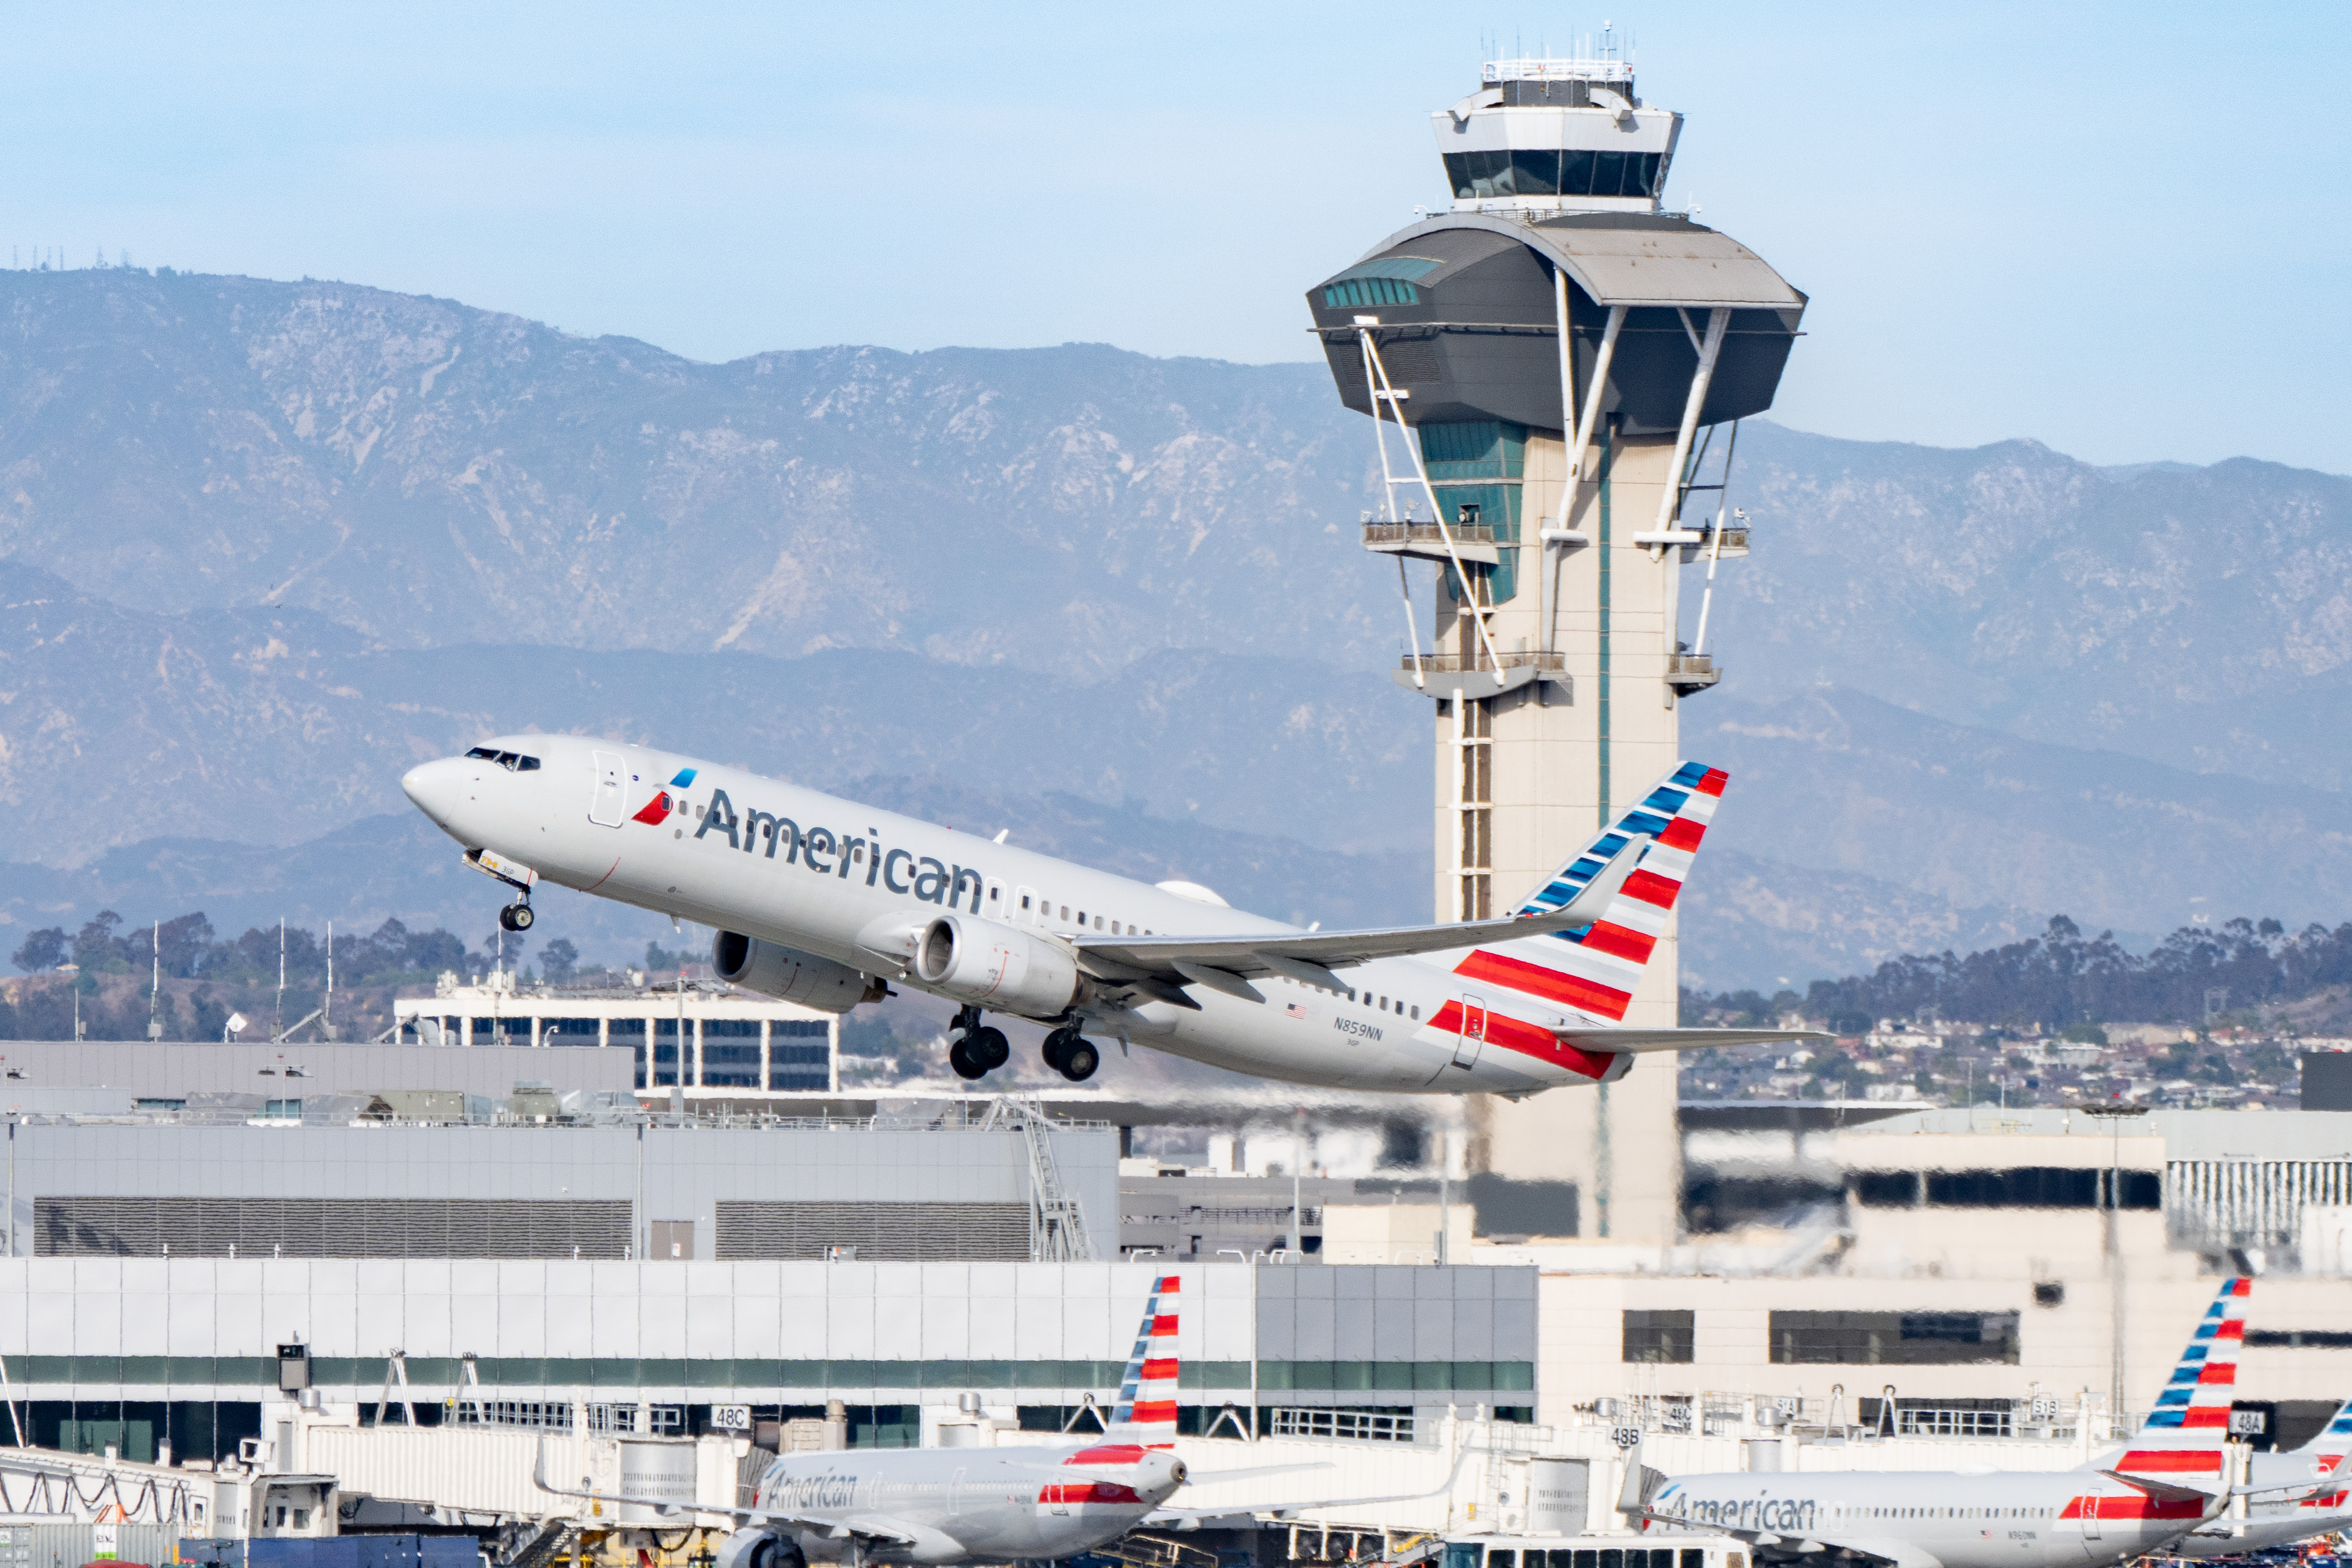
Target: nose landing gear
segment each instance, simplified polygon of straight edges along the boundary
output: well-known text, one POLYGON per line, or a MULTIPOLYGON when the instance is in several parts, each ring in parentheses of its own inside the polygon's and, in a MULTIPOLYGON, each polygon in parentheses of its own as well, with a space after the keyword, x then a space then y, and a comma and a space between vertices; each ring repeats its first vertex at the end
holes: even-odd
POLYGON ((981 1008, 968 1005, 959 1010, 952 1025, 959 1032, 949 1051, 950 1064, 958 1076, 967 1080, 976 1080, 1006 1062, 1010 1057, 1010 1044, 1001 1031, 982 1025, 981 1008))
POLYGON ((529 930, 535 921, 535 915, 531 906, 527 900, 519 900, 501 909, 499 917, 500 927, 510 932, 520 932, 529 930))

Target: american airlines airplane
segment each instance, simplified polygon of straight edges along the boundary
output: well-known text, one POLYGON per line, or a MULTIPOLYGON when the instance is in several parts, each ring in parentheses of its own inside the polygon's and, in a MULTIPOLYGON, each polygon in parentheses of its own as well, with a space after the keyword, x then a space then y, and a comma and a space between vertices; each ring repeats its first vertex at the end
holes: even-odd
MULTIPOLYGON (((588 1500, 598 1515, 605 1507, 644 1507, 673 1519, 700 1514, 731 1517, 740 1524, 717 1554, 717 1568, 803 1568, 807 1563, 934 1565, 1066 1559, 1115 1540, 1141 1523, 1193 1526, 1204 1511, 1165 1506, 1189 1479, 1185 1463, 1170 1451, 1176 1438, 1179 1368, 1177 1341, 1181 1274, 1168 1274, 1155 1280, 1104 1436, 1093 1444, 822 1452, 779 1456, 761 1474, 749 1506, 607 1491, 585 1477, 576 1489, 550 1482, 543 1448, 533 1478, 542 1491, 588 1500)), ((1278 1504, 1220 1505, 1215 1514, 1295 1512, 1304 1505, 1294 1499, 1278 1504)), ((1411 1500, 1393 1496, 1316 1501, 1316 1508, 1362 1506, 1411 1500)), ((1300 1468, 1276 1465, 1200 1478, 1228 1481, 1300 1468)))
POLYGON ((1616 1080, 1641 1052, 1811 1037, 1794 1031, 1627 1028, 1622 1021, 1723 792, 1726 774, 1695 762, 1679 766, 1504 918, 1449 925, 1327 932, 1244 913, 1189 882, 1146 884, 887 812, 745 772, 639 747, 569 736, 516 734, 412 769, 401 782, 411 801, 464 847, 467 861, 518 890, 500 918, 513 931, 531 924, 530 890, 542 880, 713 927, 716 973, 734 984, 837 1013, 879 998, 896 983, 958 1004, 951 1066, 976 1079, 1010 1059, 1006 1037, 983 1020, 991 1011, 1046 1024, 1045 1061, 1075 1082, 1097 1071, 1100 1041, 1138 1044, 1258 1077, 1349 1089, 1511 1094, 1616 1080))
POLYGON ((1645 1528, 1727 1533, 1752 1542, 1761 1561, 1780 1563, 1864 1555, 1904 1568, 2104 1568, 2158 1550, 2218 1520, 2234 1497, 2313 1495, 2328 1484, 2304 1475, 2280 1484, 2230 1485, 2221 1463, 2234 1380, 2234 1345, 2242 1341, 2246 1280, 2227 1280, 2168 1382, 2155 1413, 2126 1449, 2070 1471, 1734 1473, 1669 1478, 1640 1466, 1638 1445, 1630 1457, 1618 1510, 1645 1528), (2174 1470, 2190 1446, 2174 1439, 2180 1433, 2201 1435, 2196 1447, 2212 1454, 2215 1479, 2195 1488, 2147 1473, 2174 1470))
MULTIPOLYGON (((2235 1471, 2227 1426, 2252 1280, 2242 1278, 2226 1282, 2141 1430, 2125 1448, 2098 1458, 2094 1467, 2138 1475, 2158 1475, 2182 1484, 2218 1489, 2235 1471)), ((2177 1557, 2202 1558, 2253 1552, 2352 1527, 2352 1496, 2339 1486, 2322 1487, 2352 1451, 2352 1405, 2346 1405, 2324 1430, 2294 1451, 2244 1455, 2250 1494, 2243 1516, 2213 1518, 2200 1524, 2168 1549, 2177 1557)))

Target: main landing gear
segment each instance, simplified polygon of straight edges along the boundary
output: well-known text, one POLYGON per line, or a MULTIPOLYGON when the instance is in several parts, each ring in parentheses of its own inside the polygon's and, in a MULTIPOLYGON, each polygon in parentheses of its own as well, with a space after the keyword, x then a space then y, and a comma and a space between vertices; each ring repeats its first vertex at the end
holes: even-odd
POLYGON ((976 1080, 1006 1062, 1011 1055, 1009 1043, 1002 1031, 982 1025, 982 1012, 977 1006, 967 1005, 958 1012, 952 1025, 959 1032, 948 1053, 951 1068, 962 1079, 976 1080))
POLYGON ((1047 1064, 1073 1082, 1082 1082, 1092 1077, 1100 1063, 1099 1052, 1073 1026, 1065 1026, 1049 1033, 1043 1043, 1041 1054, 1047 1064))

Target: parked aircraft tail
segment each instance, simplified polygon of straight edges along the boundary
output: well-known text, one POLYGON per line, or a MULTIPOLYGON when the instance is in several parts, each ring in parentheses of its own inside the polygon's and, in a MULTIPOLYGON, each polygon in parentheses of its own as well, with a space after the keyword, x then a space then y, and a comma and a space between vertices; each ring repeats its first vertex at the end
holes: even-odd
POLYGON ((2196 1329, 2148 1416, 2122 1454, 2089 1466, 2139 1475, 2200 1475, 2220 1477, 2225 1469, 2222 1445, 2229 1439, 2228 1425, 2252 1280, 2242 1277, 2226 1279, 2196 1329))
POLYGON ((1722 770, 1686 761, 1589 843, 1512 912, 1517 915, 1549 914, 1568 906, 1630 842, 1645 837, 1650 842, 1640 861, 1589 926, 1484 945, 1471 952, 1455 969, 1465 981, 1525 994, 1607 1025, 1622 1022, 1640 975, 1665 931, 1676 899, 1728 779, 1722 770))
POLYGON ((2352 1402, 2347 1402, 2336 1412, 2328 1424, 2294 1451, 2304 1453, 2319 1453, 2324 1451, 2339 1456, 2352 1447, 2352 1402))
POLYGON ((1122 1376, 1118 1403, 1106 1436, 1109 1441, 1160 1448, 1171 1447, 1175 1439, 1179 1370, 1177 1300, 1181 1288, 1181 1277, 1172 1273, 1158 1278, 1146 1305, 1131 1355, 1122 1376))
POLYGON ((2251 1278, 2226 1279, 2185 1350, 2141 1430, 2140 1436, 2178 1434, 2197 1436, 2216 1443, 2226 1440, 2239 1353, 2242 1344, 2251 1278))

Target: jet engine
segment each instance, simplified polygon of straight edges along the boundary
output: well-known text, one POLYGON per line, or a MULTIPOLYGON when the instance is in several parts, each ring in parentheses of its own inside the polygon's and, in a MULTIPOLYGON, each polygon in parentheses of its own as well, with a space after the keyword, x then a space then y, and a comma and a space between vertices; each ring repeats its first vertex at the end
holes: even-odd
POLYGON ((732 984, 826 1012, 843 1014, 863 1002, 879 1001, 884 994, 884 983, 841 963, 732 931, 720 931, 714 934, 712 948, 713 967, 719 978, 732 984))
POLYGON ((719 1548, 713 1568, 805 1568, 804 1557, 795 1543, 780 1538, 772 1529, 751 1528, 733 1531, 719 1548))
POLYGON ((961 915, 944 915, 932 920, 919 933, 914 955, 914 968, 920 980, 958 998, 1018 1016, 1051 1018, 1062 1015, 1076 998, 1080 980, 1073 954, 1066 948, 1014 928, 961 915))

